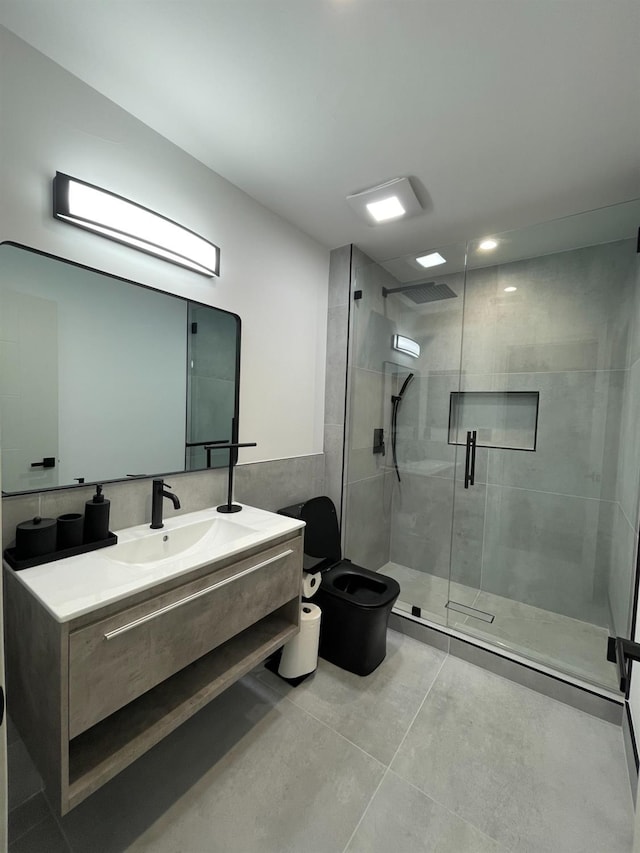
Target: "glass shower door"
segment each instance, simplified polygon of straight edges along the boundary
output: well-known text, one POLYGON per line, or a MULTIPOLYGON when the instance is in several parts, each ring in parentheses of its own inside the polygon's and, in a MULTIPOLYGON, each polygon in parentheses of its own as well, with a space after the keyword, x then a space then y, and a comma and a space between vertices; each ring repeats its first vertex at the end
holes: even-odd
POLYGON ((349 397, 344 494, 345 552, 352 560, 396 578, 402 588, 397 608, 443 625, 446 621, 453 528, 454 472, 460 469, 460 449, 448 442, 448 410, 450 392, 459 390, 461 336, 464 294, 464 270, 465 244, 438 249, 447 262, 438 270, 424 269, 412 259, 401 258, 377 264, 363 257, 353 276, 351 309, 349 397))
POLYGON ((637 279, 634 229, 625 228, 613 208, 495 236, 495 246, 483 249, 482 240, 469 243, 459 393, 451 395, 449 433, 468 461, 455 480, 449 626, 579 678, 615 689, 615 667, 606 661, 606 636, 627 631, 633 561, 622 504, 624 481, 638 475, 625 475, 624 421, 631 418, 626 400, 633 377, 629 357, 637 279), (461 583, 469 599, 461 603, 455 584, 461 583))

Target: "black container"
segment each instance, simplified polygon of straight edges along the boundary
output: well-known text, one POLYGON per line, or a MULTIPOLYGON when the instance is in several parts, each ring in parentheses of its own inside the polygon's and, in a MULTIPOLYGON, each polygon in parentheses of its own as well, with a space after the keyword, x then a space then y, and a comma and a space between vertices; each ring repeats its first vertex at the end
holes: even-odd
POLYGON ((83 541, 86 543, 97 542, 106 539, 109 535, 109 522, 110 502, 104 498, 101 485, 97 485, 95 494, 92 500, 86 502, 85 507, 83 541))
POLYGON ((32 519, 18 524, 16 528, 16 536, 15 549, 17 558, 24 560, 46 555, 56 550, 57 527, 56 520, 52 518, 42 518, 37 516, 32 519))
POLYGON ((83 543, 83 533, 84 523, 83 516, 79 513, 69 513, 58 516, 57 523, 57 550, 63 550, 79 546, 83 543))

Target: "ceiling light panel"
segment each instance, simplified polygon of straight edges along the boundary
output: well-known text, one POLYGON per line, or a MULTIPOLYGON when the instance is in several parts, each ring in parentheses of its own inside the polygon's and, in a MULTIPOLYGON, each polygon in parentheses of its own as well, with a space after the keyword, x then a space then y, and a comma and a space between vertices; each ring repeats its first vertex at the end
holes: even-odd
POLYGON ((438 252, 433 252, 416 258, 417 263, 424 268, 428 268, 446 263, 446 259, 438 252))
POLYGON ((390 219, 397 218, 405 214, 405 210, 396 195, 376 202, 367 203, 366 207, 369 212, 377 222, 382 222, 390 219))
POLYGON ((385 183, 357 193, 347 196, 347 202, 367 224, 374 226, 416 215, 422 212, 422 208, 415 194, 408 178, 397 178, 385 183))

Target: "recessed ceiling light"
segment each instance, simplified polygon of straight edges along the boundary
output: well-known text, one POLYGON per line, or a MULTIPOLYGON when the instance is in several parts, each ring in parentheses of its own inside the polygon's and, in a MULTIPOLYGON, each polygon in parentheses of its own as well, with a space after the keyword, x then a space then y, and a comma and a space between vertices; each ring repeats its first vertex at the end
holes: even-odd
POLYGON ((377 222, 382 222, 390 219, 399 217, 405 214, 405 209, 400 202, 397 196, 394 195, 382 200, 365 204, 366 208, 377 222))
POLYGON ((499 243, 497 241, 491 238, 487 238, 482 241, 479 245, 479 249, 485 251, 489 251, 495 249, 499 243))
POLYGON ((517 289, 517 287, 513 286, 509 286, 504 288, 504 292, 508 292, 507 293, 516 291, 517 289))
POLYGON ((366 190, 347 196, 347 202, 368 224, 374 226, 403 217, 415 215, 422 212, 422 208, 415 194, 408 178, 397 178, 366 190))
POLYGON ((422 256, 416 258, 417 263, 423 267, 427 268, 446 263, 446 259, 441 256, 438 252, 432 252, 432 253, 422 256))

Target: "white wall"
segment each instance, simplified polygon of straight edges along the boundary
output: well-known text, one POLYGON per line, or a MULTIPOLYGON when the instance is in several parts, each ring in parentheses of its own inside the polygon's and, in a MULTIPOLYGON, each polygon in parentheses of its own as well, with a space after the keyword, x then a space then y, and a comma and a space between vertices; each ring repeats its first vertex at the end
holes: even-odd
POLYGON ((257 442, 258 446, 241 451, 241 463, 322 452, 327 301, 328 251, 38 52, 0 26, 0 241, 11 240, 241 315, 242 324, 240 440, 257 442), (51 216, 51 181, 57 169, 128 197, 191 228, 221 246, 221 278, 210 280, 55 220, 51 216))

